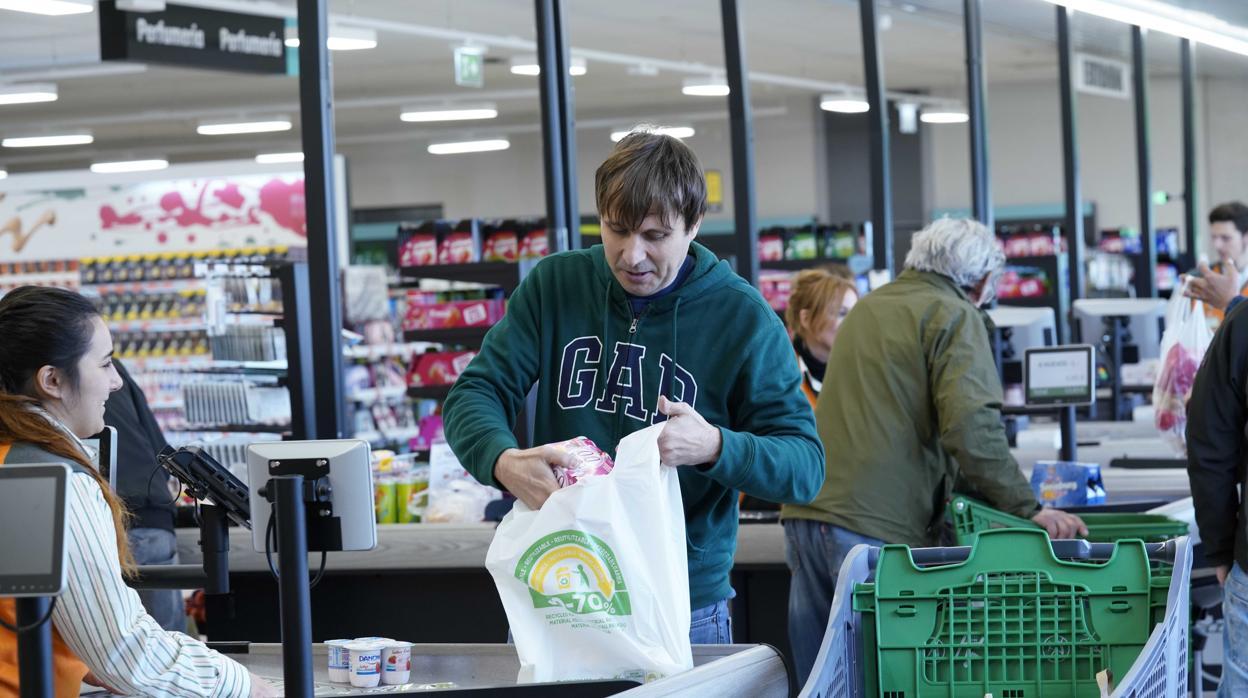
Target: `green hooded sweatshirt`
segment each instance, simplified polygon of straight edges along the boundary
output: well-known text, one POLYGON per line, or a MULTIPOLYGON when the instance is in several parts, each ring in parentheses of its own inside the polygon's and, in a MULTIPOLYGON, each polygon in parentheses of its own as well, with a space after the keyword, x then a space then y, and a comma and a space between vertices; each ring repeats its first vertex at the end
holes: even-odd
POLYGON ((480 352, 456 382, 444 405, 445 437, 464 467, 481 482, 500 488, 492 473, 501 452, 518 446, 512 427, 530 389, 536 383, 533 444, 545 444, 585 435, 610 454, 623 436, 667 418, 656 410, 658 394, 691 404, 702 417, 722 431, 722 451, 718 463, 678 468, 686 520, 691 607, 697 609, 730 597, 729 575, 736 547, 738 490, 773 502, 807 502, 817 494, 824 478, 823 451, 783 324, 758 292, 696 241, 690 247, 696 266, 682 286, 651 302, 637 318, 605 259, 602 246, 554 255, 539 263, 512 295, 504 319, 488 332, 480 352))

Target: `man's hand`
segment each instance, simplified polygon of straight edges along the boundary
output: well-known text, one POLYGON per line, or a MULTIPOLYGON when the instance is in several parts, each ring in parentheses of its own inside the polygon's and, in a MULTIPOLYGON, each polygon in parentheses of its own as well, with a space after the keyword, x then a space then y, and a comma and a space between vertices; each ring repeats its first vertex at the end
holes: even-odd
POLYGON ((1088 533, 1087 528, 1082 519, 1075 515, 1045 506, 1030 519, 1046 529, 1051 539, 1072 539, 1078 537, 1086 537, 1088 533))
POLYGON ((1230 563, 1225 565, 1220 565, 1215 568, 1215 573, 1220 585, 1224 586, 1230 574, 1231 568, 1230 563))
POLYGON ((658 445, 662 464, 670 466, 699 465, 713 463, 719 460, 722 446, 722 435, 719 429, 711 425, 688 404, 681 402, 671 402, 661 395, 658 404, 659 411, 668 417, 667 421, 658 438, 658 445))
POLYGON ((271 682, 253 673, 249 673, 251 684, 250 698, 277 698, 282 695, 271 682))
POLYGON ((1188 283, 1186 296, 1203 302, 1224 311, 1230 303, 1240 292, 1238 274, 1234 272, 1223 274, 1211 269, 1207 263, 1201 261, 1198 266, 1200 276, 1186 276, 1188 283))
POLYGON ((529 449, 508 449, 499 456, 494 468, 494 478, 531 509, 537 511, 552 493, 559 489, 559 485, 552 470, 553 466, 571 467, 575 465, 575 457, 548 444, 529 449))

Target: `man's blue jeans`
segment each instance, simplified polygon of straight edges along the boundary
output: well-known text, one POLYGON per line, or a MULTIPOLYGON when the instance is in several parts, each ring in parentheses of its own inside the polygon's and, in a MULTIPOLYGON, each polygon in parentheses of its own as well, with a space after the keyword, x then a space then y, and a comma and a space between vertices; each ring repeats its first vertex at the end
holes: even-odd
POLYGON ((716 603, 692 611, 689 634, 691 644, 732 644, 732 626, 729 608, 729 600, 723 600, 716 603))
POLYGON ((1222 678, 1217 693, 1218 698, 1237 698, 1248 695, 1248 574, 1237 563, 1233 563, 1223 590, 1223 611, 1224 621, 1222 678))
POLYGON ((791 581, 788 614, 788 632, 799 686, 804 685, 811 672, 822 642, 831 608, 840 566, 853 547, 858 544, 883 545, 882 541, 864 536, 830 524, 804 519, 791 519, 783 521, 786 537, 786 562, 791 572, 791 581))

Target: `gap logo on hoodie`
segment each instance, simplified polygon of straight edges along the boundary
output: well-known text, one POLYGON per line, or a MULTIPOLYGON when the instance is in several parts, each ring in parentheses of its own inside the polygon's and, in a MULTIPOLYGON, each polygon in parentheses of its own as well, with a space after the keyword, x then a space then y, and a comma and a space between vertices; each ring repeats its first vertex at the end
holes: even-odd
POLYGON ((665 421, 667 417, 657 410, 657 403, 660 389, 670 400, 684 402, 696 408, 697 384, 692 374, 663 352, 656 358, 647 356, 647 347, 618 340, 605 359, 602 340, 596 336, 582 336, 569 341, 563 348, 561 355, 558 404, 565 411, 592 407, 598 412, 614 414, 620 412, 635 420, 652 424, 665 421), (645 363, 657 361, 659 369, 659 384, 650 386, 644 385, 645 363), (600 392, 600 375, 607 366, 600 392))

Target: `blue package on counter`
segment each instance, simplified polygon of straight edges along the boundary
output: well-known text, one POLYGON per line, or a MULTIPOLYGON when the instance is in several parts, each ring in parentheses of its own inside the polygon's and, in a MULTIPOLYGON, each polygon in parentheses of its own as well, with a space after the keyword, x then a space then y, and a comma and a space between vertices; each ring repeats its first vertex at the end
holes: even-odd
POLYGON ((1035 464, 1031 478, 1031 486, 1037 498, 1042 505, 1056 507, 1081 506, 1103 504, 1106 498, 1106 494, 1099 464, 1055 461, 1040 461, 1035 464))

